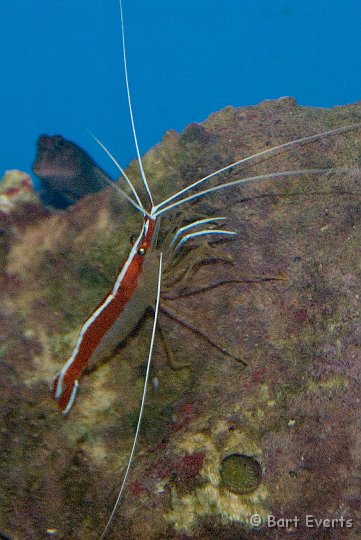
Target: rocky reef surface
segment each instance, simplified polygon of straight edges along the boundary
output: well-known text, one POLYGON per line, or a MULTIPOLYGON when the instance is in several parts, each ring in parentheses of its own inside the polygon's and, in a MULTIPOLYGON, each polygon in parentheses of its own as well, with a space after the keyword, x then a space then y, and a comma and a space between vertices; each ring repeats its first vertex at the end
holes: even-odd
MULTIPOLYGON (((168 347, 158 335, 141 437, 129 482, 107 538, 138 540, 174 539, 181 540, 281 538, 355 540, 361 537, 361 506, 360 483, 361 447, 360 415, 361 303, 361 189, 360 182, 361 128, 308 144, 226 173, 216 182, 232 181, 240 177, 294 169, 343 168, 349 171, 279 179, 220 191, 201 200, 183 213, 227 216, 227 227, 238 232, 237 238, 201 248, 202 254, 209 252, 208 260, 197 260, 186 284, 177 282, 163 294, 160 322, 168 347), (207 335, 223 349, 244 362, 246 366, 216 349, 198 334, 176 322, 177 317, 207 335), (269 515, 281 520, 278 527, 267 527, 269 515), (253 528, 250 519, 255 513, 263 523, 253 528), (216 249, 224 254, 224 261, 215 260, 216 249), (168 346, 177 365, 169 361, 168 346)), ((113 506, 129 454, 136 424, 152 321, 148 316, 111 357, 83 378, 76 404, 68 417, 63 419, 49 393, 49 382, 71 352, 82 322, 111 286, 130 247, 129 237, 138 231, 142 219, 110 188, 87 196, 65 212, 49 213, 31 190, 28 176, 13 171, 0 186, 0 449, 0 532, 14 539, 98 539, 113 506)), ((171 131, 144 158, 144 167, 158 200, 212 171, 251 154, 297 138, 361 121, 361 104, 325 110, 298 106, 292 98, 286 98, 240 109, 229 107, 210 116, 206 122, 188 126, 181 135, 171 131)), ((127 169, 131 178, 138 178, 135 162, 127 169)))

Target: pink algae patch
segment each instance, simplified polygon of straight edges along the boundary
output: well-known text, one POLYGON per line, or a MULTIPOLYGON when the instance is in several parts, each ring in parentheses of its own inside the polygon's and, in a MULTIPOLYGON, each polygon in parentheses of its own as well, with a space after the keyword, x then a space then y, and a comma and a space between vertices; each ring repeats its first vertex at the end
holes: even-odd
POLYGON ((203 463, 205 457, 203 452, 196 452, 192 454, 187 454, 182 457, 178 463, 178 467, 176 471, 177 476, 181 481, 185 481, 198 475, 202 467, 203 463))
POLYGON ((196 452, 191 454, 186 454, 180 457, 169 460, 162 460, 156 464, 152 472, 152 476, 156 476, 161 480, 169 477, 180 480, 182 483, 197 476, 201 470, 205 456, 203 452, 196 452))
POLYGON ((308 316, 308 312, 306 308, 296 311, 294 316, 295 320, 299 322, 303 322, 307 320, 308 316))
POLYGON ((146 491, 142 484, 137 480, 129 483, 129 488, 132 493, 137 497, 138 497, 145 491, 146 491))

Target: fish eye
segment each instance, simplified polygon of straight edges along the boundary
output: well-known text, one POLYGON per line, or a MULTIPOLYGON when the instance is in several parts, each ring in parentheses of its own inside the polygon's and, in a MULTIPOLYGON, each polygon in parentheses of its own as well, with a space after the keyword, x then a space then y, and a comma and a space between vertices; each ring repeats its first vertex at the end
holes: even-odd
POLYGON ((137 252, 138 254, 139 255, 144 256, 146 253, 146 249, 142 247, 140 247, 137 252))

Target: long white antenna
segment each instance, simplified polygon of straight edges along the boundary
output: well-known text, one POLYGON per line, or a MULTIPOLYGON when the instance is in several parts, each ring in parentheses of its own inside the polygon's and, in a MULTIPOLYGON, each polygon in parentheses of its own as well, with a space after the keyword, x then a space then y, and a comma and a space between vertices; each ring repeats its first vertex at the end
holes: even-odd
POLYGON ((147 367, 145 377, 142 397, 138 419, 136 430, 130 455, 121 486, 115 503, 112 512, 100 538, 100 540, 104 539, 107 532, 112 521, 116 511, 125 487, 131 466, 139 436, 146 396, 153 350, 154 345, 156 328, 158 316, 160 299, 162 268, 162 253, 160 253, 159 260, 159 266, 157 288, 157 294, 155 306, 154 319, 151 338, 150 346, 147 363, 147 367))
POLYGON ((132 127, 134 141, 136 149, 137 157, 140 171, 142 179, 148 195, 152 208, 153 206, 153 201, 151 193, 144 171, 140 154, 136 132, 133 114, 128 76, 125 41, 125 36, 123 15, 122 4, 122 0, 119 0, 120 13, 121 21, 122 43, 123 55, 123 61, 125 77, 127 94, 129 111, 132 127))
POLYGON ((338 133, 342 133, 354 129, 361 127, 361 123, 358 123, 327 131, 295 140, 267 149, 232 163, 202 178, 176 193, 160 203, 154 208, 156 214, 158 214, 158 210, 176 198, 212 178, 238 165, 253 161, 259 157, 269 155, 275 153, 279 150, 284 150, 303 143, 316 141, 338 133))
POLYGON ((143 206, 135 188, 133 184, 123 169, 115 158, 104 144, 90 131, 88 132, 91 136, 96 142, 104 151, 117 167, 121 174, 124 178, 131 189, 135 197, 138 204, 143 210, 144 213, 146 211, 145 210, 143 206))
POLYGON ((351 171, 347 168, 343 169, 333 169, 307 169, 287 171, 254 176, 243 178, 230 182, 212 187, 175 202, 153 213, 153 218, 155 218, 164 213, 165 213, 174 208, 192 200, 199 198, 209 193, 240 184, 253 183, 258 183, 265 180, 289 177, 301 175, 310 175, 331 173, 336 174, 340 174, 351 171))
MULTIPOLYGON (((142 205, 140 205, 136 202, 123 190, 119 187, 117 183, 112 181, 105 176, 104 175, 104 180, 115 190, 119 193, 127 200, 128 200, 131 205, 143 214, 143 216, 147 216, 152 219, 153 219, 151 214, 147 211, 146 211, 142 205)), ((99 144, 104 148, 104 150, 108 153, 107 149, 106 149, 99 140, 99 144)), ((95 136, 94 135, 95 140, 97 140, 95 136)))

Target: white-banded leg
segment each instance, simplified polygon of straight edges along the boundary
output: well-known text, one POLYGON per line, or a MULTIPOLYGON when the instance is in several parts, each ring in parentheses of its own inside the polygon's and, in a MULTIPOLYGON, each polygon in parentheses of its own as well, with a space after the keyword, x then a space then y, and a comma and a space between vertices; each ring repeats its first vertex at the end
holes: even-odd
POLYGON ((196 221, 189 224, 180 228, 174 236, 171 245, 173 247, 172 251, 172 255, 175 256, 184 245, 188 241, 193 239, 205 236, 215 235, 220 236, 235 236, 237 233, 234 231, 230 231, 222 229, 214 229, 214 228, 192 231, 194 232, 186 232, 197 227, 207 223, 213 223, 225 220, 227 218, 221 217, 214 217, 196 221), (182 235, 185 231, 187 234, 182 235))
POLYGON ((186 281, 189 276, 200 263, 206 259, 218 260, 229 263, 233 262, 232 257, 219 251, 206 241, 206 236, 216 236, 221 239, 225 237, 233 237, 237 234, 233 231, 213 228, 197 230, 197 228, 206 224, 214 224, 225 221, 226 217, 212 217, 195 221, 179 228, 173 236, 166 254, 172 268, 172 273, 167 272, 168 278, 167 283, 168 287, 180 281, 186 281), (188 251, 185 255, 181 253, 182 249, 187 242, 199 238, 204 239, 204 246, 198 246, 195 251, 196 255, 193 255, 193 250, 188 251))

